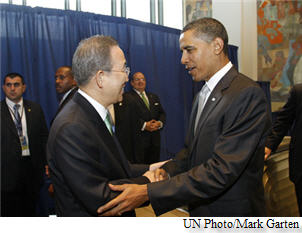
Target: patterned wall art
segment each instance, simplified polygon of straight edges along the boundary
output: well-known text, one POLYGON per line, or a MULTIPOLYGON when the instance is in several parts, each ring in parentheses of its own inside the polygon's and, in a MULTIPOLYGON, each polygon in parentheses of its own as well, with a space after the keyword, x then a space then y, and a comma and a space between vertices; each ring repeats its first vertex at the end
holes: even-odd
POLYGON ((302 0, 257 0, 257 19, 258 41, 258 81, 270 81, 271 87, 271 98, 272 102, 284 102, 287 100, 289 91, 292 86, 297 83, 302 83, 302 4, 302 0))
POLYGON ((183 0, 184 8, 183 6, 184 12, 184 25, 194 20, 205 17, 212 17, 212 0, 183 0))

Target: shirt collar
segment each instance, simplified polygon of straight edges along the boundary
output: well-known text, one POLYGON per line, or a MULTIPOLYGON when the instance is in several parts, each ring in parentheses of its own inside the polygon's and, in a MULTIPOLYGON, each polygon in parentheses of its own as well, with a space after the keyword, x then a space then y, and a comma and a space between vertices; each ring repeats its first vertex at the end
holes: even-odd
POLYGON ((61 104, 63 102, 68 95, 75 87, 73 87, 67 91, 63 96, 60 102, 61 104))
POLYGON ((134 88, 133 89, 137 94, 141 95, 142 92, 146 97, 146 95, 145 91, 141 92, 134 88))
POLYGON ((215 73, 206 83, 210 90, 212 92, 215 87, 218 83, 224 76, 232 67, 233 66, 231 62, 228 62, 225 66, 215 73))
POLYGON ((79 88, 78 93, 79 93, 92 105, 101 117, 103 120, 104 121, 107 115, 108 111, 105 107, 98 102, 90 96, 80 89, 79 88))
MULTIPOLYGON (((6 104, 7 104, 9 108, 13 110, 13 108, 16 103, 12 101, 8 98, 6 96, 6 104)), ((21 100, 16 104, 20 104, 18 105, 23 106, 23 97, 21 97, 21 100)))

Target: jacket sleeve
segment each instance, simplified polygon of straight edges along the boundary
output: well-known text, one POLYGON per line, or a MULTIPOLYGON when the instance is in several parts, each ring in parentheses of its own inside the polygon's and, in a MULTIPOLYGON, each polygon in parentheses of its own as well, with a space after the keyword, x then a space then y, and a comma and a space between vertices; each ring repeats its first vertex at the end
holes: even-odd
POLYGON ((39 116, 40 130, 39 135, 41 142, 41 148, 43 159, 43 164, 45 165, 47 164, 46 159, 46 147, 48 136, 48 130, 45 118, 44 113, 41 107, 39 105, 39 116))
POLYGON ((297 104, 296 91, 294 87, 290 92, 290 94, 287 102, 283 107, 278 114, 271 131, 269 136, 268 137, 266 142, 266 146, 274 151, 275 151, 281 142, 283 138, 291 128, 295 119, 297 104))

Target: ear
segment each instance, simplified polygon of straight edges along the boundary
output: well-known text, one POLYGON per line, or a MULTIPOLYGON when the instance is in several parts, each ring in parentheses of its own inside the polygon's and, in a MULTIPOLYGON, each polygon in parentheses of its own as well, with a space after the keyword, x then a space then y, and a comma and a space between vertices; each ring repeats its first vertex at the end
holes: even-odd
POLYGON ((77 83, 75 79, 73 79, 72 84, 72 86, 77 86, 77 83))
POLYGON ((96 73, 95 78, 96 82, 98 87, 101 88, 103 87, 103 81, 104 71, 100 70, 96 73))
POLYGON ((23 88, 22 93, 23 94, 26 90, 26 84, 23 84, 22 90, 23 88))
POLYGON ((212 42, 212 44, 214 49, 214 53, 217 55, 221 54, 223 52, 224 44, 223 40, 220 38, 219 37, 215 38, 212 42))

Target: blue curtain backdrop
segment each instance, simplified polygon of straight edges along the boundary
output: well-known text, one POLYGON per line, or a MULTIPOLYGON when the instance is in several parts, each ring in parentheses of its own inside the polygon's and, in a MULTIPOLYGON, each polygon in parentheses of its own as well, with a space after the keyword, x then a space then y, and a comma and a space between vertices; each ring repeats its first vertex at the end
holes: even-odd
MULTIPOLYGON (((179 48, 179 40, 180 30, 123 18, 71 11, 29 7, 5 4, 0 4, 1 44, 0 48, 1 56, 1 81, 7 72, 18 72, 24 75, 27 85, 26 98, 40 103, 46 116, 47 122, 50 122, 58 107, 54 76, 56 69, 63 65, 71 65, 72 56, 80 40, 96 34, 110 35, 117 39, 124 52, 132 74, 137 71, 143 72, 147 79, 147 90, 159 95, 163 106, 167 114, 167 123, 162 133, 162 159, 166 159, 171 157, 182 148, 186 131, 194 93, 199 89, 200 85, 193 84, 192 80, 180 63, 181 55, 179 48)), ((230 46, 230 57, 233 63, 237 66, 237 46, 230 46)), ((126 90, 131 87, 128 83, 126 90)), ((2 92, 1 97, 5 97, 2 92)))

